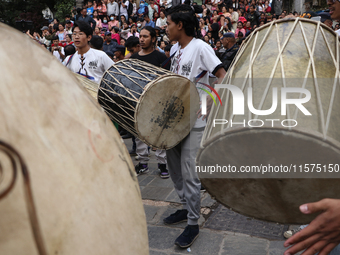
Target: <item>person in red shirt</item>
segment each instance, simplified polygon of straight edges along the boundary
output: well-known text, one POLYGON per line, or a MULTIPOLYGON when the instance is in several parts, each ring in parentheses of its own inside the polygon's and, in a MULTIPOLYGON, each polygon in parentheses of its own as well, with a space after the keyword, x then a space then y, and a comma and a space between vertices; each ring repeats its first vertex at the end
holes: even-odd
POLYGON ((111 31, 112 37, 112 39, 116 39, 119 45, 120 45, 121 38, 120 37, 119 32, 119 28, 117 27, 113 27, 111 31))

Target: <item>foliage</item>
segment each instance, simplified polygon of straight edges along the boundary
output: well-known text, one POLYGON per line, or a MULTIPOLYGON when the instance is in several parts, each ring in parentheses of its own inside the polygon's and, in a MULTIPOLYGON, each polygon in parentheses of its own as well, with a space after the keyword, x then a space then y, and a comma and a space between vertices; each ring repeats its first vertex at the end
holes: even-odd
POLYGON ((75 5, 75 0, 0 0, 0 21, 14 27, 16 26, 16 21, 21 20, 29 20, 33 22, 33 29, 36 30, 41 27, 41 25, 47 22, 42 15, 42 10, 48 6, 58 19, 63 20, 66 14, 71 14, 72 7, 75 5))
POLYGON ((70 15, 71 17, 72 11, 76 3, 76 1, 74 0, 60 0, 58 1, 57 1, 54 7, 55 11, 55 17, 58 18, 59 21, 64 21, 65 17, 65 15, 70 15))

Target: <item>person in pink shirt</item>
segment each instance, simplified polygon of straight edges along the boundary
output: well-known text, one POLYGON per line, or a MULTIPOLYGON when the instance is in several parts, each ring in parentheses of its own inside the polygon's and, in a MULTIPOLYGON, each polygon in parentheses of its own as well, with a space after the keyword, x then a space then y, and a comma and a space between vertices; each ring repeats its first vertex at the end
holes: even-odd
POLYGON ((245 36, 246 32, 244 28, 243 27, 243 23, 239 21, 237 24, 237 28, 235 32, 235 38, 237 38, 240 31, 243 35, 243 37, 245 36))
POLYGON ((93 13, 93 18, 96 22, 96 27, 97 27, 101 29, 102 27, 102 22, 98 15, 98 11, 96 10, 94 10, 93 13))
POLYGON ((119 22, 117 18, 116 18, 114 14, 111 14, 110 17, 110 19, 108 23, 109 27, 109 31, 110 30, 114 27, 117 26, 117 27, 119 26, 119 22))

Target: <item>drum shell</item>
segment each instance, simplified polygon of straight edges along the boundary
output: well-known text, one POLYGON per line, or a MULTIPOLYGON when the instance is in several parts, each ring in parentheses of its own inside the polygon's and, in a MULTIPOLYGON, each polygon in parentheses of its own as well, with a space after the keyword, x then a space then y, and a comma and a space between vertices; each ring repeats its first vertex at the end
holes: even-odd
MULTIPOLYGON (((44 49, 21 33, 0 23, 0 29, 6 36, 0 38, 0 45, 8 50, 3 52, 0 61, 2 81, 0 88, 0 138, 16 148, 27 164, 35 206, 45 247, 48 254, 148 254, 148 246, 146 222, 138 183, 134 172, 134 168, 125 146, 116 130, 104 112, 85 91, 70 71, 64 67, 44 49), (25 49, 22 53, 17 49, 25 49), (20 42, 17 46, 12 44, 20 42)), ((0 200, 0 254, 38 254, 34 239, 26 206, 26 193, 23 183, 23 174, 19 171, 14 187, 7 196, 0 200)), ((6 156, 0 152, 0 159, 4 172, 5 179, 12 174, 6 163, 6 156)), ((1 190, 6 183, 0 183, 1 190)))
POLYGON ((166 70, 136 59, 126 59, 118 62, 106 71, 102 78, 98 94, 98 101, 107 113, 111 120, 116 122, 125 129, 148 145, 161 149, 170 149, 179 143, 182 139, 188 135, 197 118, 197 112, 199 109, 199 97, 196 87, 186 78, 182 76, 176 75, 166 70))
MULTIPOLYGON (((228 74, 223 83, 235 85, 241 89, 247 100, 247 89, 250 85, 253 90, 253 104, 257 110, 262 103, 262 109, 269 109, 273 103, 272 88, 277 87, 279 94, 282 87, 305 88, 311 92, 311 100, 303 105, 311 112, 312 116, 306 116, 295 107, 290 105, 286 115, 281 115, 280 107, 272 115, 258 116, 249 111, 246 102, 244 115, 233 115, 233 96, 224 89, 217 90, 225 106, 217 107, 213 106, 196 163, 203 166, 211 164, 243 166, 278 165, 288 165, 321 164, 338 163, 340 134, 338 130, 340 100, 339 81, 339 44, 336 33, 324 25, 313 21, 298 18, 273 22, 258 29, 253 33, 240 50, 228 74), (247 122, 254 119, 279 119, 273 126, 270 121, 257 129, 238 125, 231 127, 230 122, 247 122), (298 123, 297 127, 286 128, 279 124, 285 119, 295 119, 298 123), (213 119, 224 119, 230 121, 225 125, 213 125, 213 119)), ((296 179, 290 175, 280 175, 280 180, 272 174, 267 180, 261 179, 267 177, 243 174, 234 179, 199 174, 202 182, 210 193, 223 204, 249 216, 275 222, 300 224, 309 222, 314 216, 302 215, 298 208, 302 203, 313 202, 326 197, 340 198, 339 181, 338 179, 304 179, 300 177, 296 179)), ((312 176, 303 175, 307 178, 312 176)))

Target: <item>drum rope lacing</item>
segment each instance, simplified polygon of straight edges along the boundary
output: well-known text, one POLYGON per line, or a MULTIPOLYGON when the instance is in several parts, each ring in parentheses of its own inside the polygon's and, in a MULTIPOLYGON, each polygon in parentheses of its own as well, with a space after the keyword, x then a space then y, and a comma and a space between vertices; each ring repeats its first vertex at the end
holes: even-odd
MULTIPOLYGON (((34 202, 33 196, 29 174, 28 168, 25 162, 22 157, 17 150, 10 145, 0 140, 0 152, 4 153, 9 159, 11 164, 12 171, 13 171, 11 180, 7 187, 4 188, 3 191, 0 191, 0 200, 7 196, 14 187, 17 176, 17 164, 18 162, 22 173, 24 183, 25 199, 31 227, 33 234, 36 246, 40 255, 47 255, 46 249, 44 243, 42 233, 40 227, 34 202)), ((0 187, 3 180, 4 169, 0 161, 0 187)))
MULTIPOLYGON (((282 55, 288 43, 296 28, 299 26, 301 31, 302 37, 307 49, 307 52, 310 57, 306 71, 302 88, 305 88, 310 69, 312 73, 314 82, 315 89, 317 92, 316 94, 317 106, 320 112, 321 132, 326 139, 334 103, 335 91, 336 90, 339 77, 339 68, 336 69, 335 77, 327 113, 325 117, 322 105, 319 88, 317 75, 313 58, 319 32, 326 43, 327 49, 335 66, 339 66, 339 51, 338 49, 339 41, 336 41, 336 52, 334 55, 327 39, 323 28, 317 22, 312 44, 308 43, 307 37, 302 22, 306 21, 300 18, 296 18, 288 34, 284 40, 280 41, 278 27, 278 23, 272 23, 266 28, 267 30, 258 47, 256 48, 259 32, 251 34, 249 40, 255 37, 255 42, 249 47, 253 48, 250 55, 249 68, 245 76, 244 82, 241 87, 242 91, 244 91, 248 81, 248 86, 252 87, 252 67, 261 49, 268 38, 273 26, 275 26, 278 46, 278 54, 269 79, 259 105, 257 109, 262 109, 274 76, 275 70, 280 62, 283 83, 283 87, 286 87, 285 80, 285 71, 283 67, 283 62, 282 55)), ((230 98, 230 90, 222 90, 221 98, 226 98, 226 105, 228 105, 230 98)), ((233 62, 237 63, 239 59, 243 56, 243 53, 249 45, 245 45, 237 55, 233 62)), ((231 114, 228 121, 228 124, 222 124, 220 128, 221 131, 226 128, 230 128, 232 118, 234 118, 234 114, 231 114)), ((287 112, 287 116, 289 120, 293 114, 296 120, 298 113, 298 109, 292 114, 290 112, 288 107, 287 112)), ((223 83, 230 82, 232 76, 230 75, 224 79, 223 83)), ((225 108, 222 115, 225 119, 227 114, 227 108, 225 108)), ((215 111, 213 117, 209 119, 215 119, 219 111, 215 111)), ((235 65, 233 65, 228 73, 233 73, 235 65)), ((210 132, 205 134, 204 137, 210 136, 212 129, 210 132)), ((253 119, 249 111, 249 119, 253 119)), ((254 119, 258 118, 257 114, 254 119)), ((303 96, 300 93, 300 98, 303 96)))

